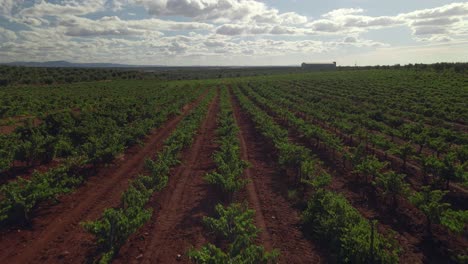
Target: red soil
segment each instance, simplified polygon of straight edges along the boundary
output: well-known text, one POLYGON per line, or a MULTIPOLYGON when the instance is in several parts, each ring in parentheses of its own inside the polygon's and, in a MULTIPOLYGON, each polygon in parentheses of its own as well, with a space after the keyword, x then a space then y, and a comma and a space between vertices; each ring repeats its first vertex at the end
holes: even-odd
POLYGON ((219 107, 219 101, 217 96, 209 107, 206 119, 204 120, 192 146, 184 151, 181 157, 181 164, 172 170, 168 185, 164 190, 152 197, 148 206, 154 210, 151 220, 133 236, 127 242, 121 250, 114 263, 176 263, 177 255, 181 255, 180 263, 191 263, 185 254, 193 245, 196 249, 208 242, 207 235, 202 223, 203 216, 211 215, 218 200, 216 190, 204 181, 203 176, 208 172, 214 169, 215 165, 211 157, 217 146, 215 140, 215 130, 217 126, 216 118, 219 107))
POLYGON ((0 134, 9 134, 14 132, 14 130, 19 126, 13 125, 9 125, 11 126, 0 126, 0 134))
POLYGON ((43 123, 41 119, 25 116, 27 117, 15 117, 11 118, 13 119, 15 123, 10 125, 0 125, 0 134, 9 134, 14 132, 16 128, 17 128, 24 125, 26 120, 29 119, 33 120, 32 121, 32 125, 35 127, 38 126, 43 123))
POLYGON ((306 238, 301 230, 300 211, 295 209, 287 199, 287 184, 284 177, 280 173, 271 155, 272 151, 267 146, 268 144, 258 135, 252 122, 249 118, 246 113, 242 112, 238 103, 236 100, 232 100, 236 119, 241 131, 240 137, 241 141, 242 158, 247 160, 253 165, 246 172, 246 176, 252 180, 252 186, 247 188, 247 194, 250 203, 250 207, 256 211, 256 223, 263 231, 260 237, 261 242, 266 248, 270 247, 278 249, 280 253, 279 263, 326 263, 326 258, 314 242, 306 238))
POLYGON ((46 262, 75 263, 86 263, 90 251, 94 246, 92 237, 80 226, 80 222, 97 219, 106 208, 118 206, 122 192, 127 189, 129 180, 133 178, 144 169, 144 160, 151 157, 162 148, 164 139, 168 137, 181 120, 201 99, 201 96, 197 101, 184 108, 182 114, 171 118, 160 128, 153 131, 144 142, 144 146, 135 146, 129 149, 121 159, 116 161, 111 165, 99 171, 96 176, 89 178, 87 182, 73 193, 59 198, 60 203, 56 205, 47 204, 37 210, 37 215, 32 221, 30 228, 22 230, 11 230, 3 231, 0 240, 0 259, 4 263, 42 263, 46 262))
MULTIPOLYGON (((0 120, 0 134, 9 134, 13 132, 17 128, 21 126, 23 126, 27 124, 27 123, 29 119, 33 127, 41 126, 40 125, 44 122, 39 117, 32 115, 20 115, 22 116, 18 116, 10 117, 0 120), (12 124, 8 125, 2 125, 10 122, 8 121, 12 121, 12 124)), ((61 110, 51 111, 50 113, 46 113, 45 115, 62 112, 67 111, 71 110, 70 109, 63 109, 61 110)), ((81 112, 79 108, 74 108, 70 111, 77 113, 81 112)))

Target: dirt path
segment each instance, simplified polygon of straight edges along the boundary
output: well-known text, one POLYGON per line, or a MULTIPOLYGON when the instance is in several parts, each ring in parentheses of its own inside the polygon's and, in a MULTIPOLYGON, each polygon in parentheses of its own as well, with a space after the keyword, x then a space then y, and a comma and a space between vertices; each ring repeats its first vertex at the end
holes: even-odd
MULTIPOLYGON (((260 201, 259 196, 257 193, 257 184, 254 180, 257 167, 256 161, 252 159, 254 157, 249 157, 249 150, 247 146, 246 140, 242 130, 239 133, 240 146, 241 150, 241 157, 242 159, 250 162, 251 166, 245 170, 245 176, 247 179, 251 179, 246 186, 247 195, 250 206, 249 207, 255 209, 255 220, 257 227, 261 229, 260 238, 261 243, 265 248, 266 250, 270 251, 273 249, 272 244, 272 240, 267 228, 260 201)), ((240 113, 238 107, 234 112, 234 116, 237 124, 240 128, 240 113)))
POLYGON ((215 164, 212 160, 212 156, 217 147, 215 140, 215 130, 217 126, 217 115, 219 108, 219 95, 212 102, 206 117, 191 147, 185 150, 181 159, 183 163, 173 170, 170 177, 169 184, 162 192, 154 196, 150 202, 150 207, 154 210, 152 218, 136 235, 132 236, 125 246, 121 249, 120 253, 114 263, 176 263, 178 253, 183 257, 177 263, 190 263, 186 255, 187 251, 193 246, 198 248, 207 242, 206 232, 201 221, 205 215, 211 215, 218 200, 217 195, 213 188, 204 181, 203 176, 215 168, 215 164))
POLYGON ((256 223, 263 231, 260 238, 264 246, 279 249, 280 255, 279 263, 325 263, 326 259, 314 242, 305 238, 301 230, 300 219, 300 213, 297 209, 293 208, 286 198, 287 192, 287 186, 284 180, 278 172, 278 169, 272 160, 271 156, 266 148, 266 142, 257 136, 254 125, 245 112, 242 112, 238 103, 235 99, 232 99, 236 121, 241 131, 240 135, 241 143, 242 158, 247 160, 251 163, 252 167, 247 170, 246 174, 252 181, 251 187, 247 186, 247 194, 251 208, 256 211, 256 223))
POLYGON ((42 263, 46 262, 75 263, 85 263, 87 254, 93 246, 91 235, 85 232, 79 223, 84 221, 97 219, 102 213, 104 209, 118 205, 122 192, 128 187, 128 180, 134 177, 143 170, 145 159, 152 156, 162 147, 164 139, 170 135, 176 126, 201 99, 201 95, 196 101, 184 107, 182 114, 171 118, 163 125, 151 133, 144 142, 144 147, 134 146, 127 151, 122 159, 117 161, 112 165, 99 171, 96 176, 90 178, 85 184, 72 194, 61 197, 58 205, 50 205, 45 208, 38 208, 38 213, 29 229, 21 230, 11 230, 2 234, 0 240, 0 263, 42 263))

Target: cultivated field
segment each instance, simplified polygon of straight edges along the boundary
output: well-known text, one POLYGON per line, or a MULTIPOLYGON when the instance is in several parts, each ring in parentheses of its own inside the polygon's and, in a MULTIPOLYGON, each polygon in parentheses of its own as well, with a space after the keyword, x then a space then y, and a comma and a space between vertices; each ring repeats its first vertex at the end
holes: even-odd
POLYGON ((468 263, 468 76, 466 72, 407 69, 372 69, 306 73, 197 80, 116 80, 33 86, 7 86, 0 89, 0 263, 217 263, 468 263))

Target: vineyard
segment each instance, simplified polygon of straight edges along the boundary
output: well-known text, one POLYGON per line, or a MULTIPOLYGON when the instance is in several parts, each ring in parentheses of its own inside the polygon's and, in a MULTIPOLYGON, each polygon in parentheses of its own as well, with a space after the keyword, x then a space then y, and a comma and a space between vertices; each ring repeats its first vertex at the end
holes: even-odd
POLYGON ((198 80, 114 80, 41 85, 8 86, 0 88, 0 263, 448 263, 468 263, 468 74, 464 71, 428 69, 375 69, 279 74, 198 80))

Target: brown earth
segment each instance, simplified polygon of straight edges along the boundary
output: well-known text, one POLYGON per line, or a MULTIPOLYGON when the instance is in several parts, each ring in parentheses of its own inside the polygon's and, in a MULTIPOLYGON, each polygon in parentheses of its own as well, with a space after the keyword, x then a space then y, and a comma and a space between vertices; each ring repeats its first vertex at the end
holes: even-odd
POLYGON ((215 164, 211 157, 217 147, 215 131, 217 124, 216 118, 219 107, 219 97, 217 96, 211 103, 207 114, 191 147, 183 151, 181 158, 182 163, 171 171, 168 186, 159 193, 154 195, 149 203, 148 207, 153 209, 153 215, 149 222, 135 234, 131 236, 129 240, 121 249, 114 263, 177 263, 177 255, 180 254, 179 263, 190 263, 186 254, 191 247, 199 248, 208 241, 208 235, 203 227, 202 220, 204 216, 212 215, 219 196, 212 186, 208 185, 202 177, 215 168, 215 164))
POLYGON ((11 117, 0 121, 0 134, 9 134, 13 132, 17 128, 21 126, 24 126, 27 122, 31 122, 31 125, 35 127, 40 125, 43 121, 40 119, 31 115, 32 116, 21 116, 11 117))
POLYGON ((0 239, 0 259, 2 263, 42 263, 46 262, 73 263, 83 263, 87 261, 88 253, 93 246, 92 237, 80 226, 80 222, 97 219, 106 208, 114 207, 119 204, 121 193, 128 188, 128 181, 144 170, 144 160, 151 157, 162 148, 164 139, 168 137, 186 114, 201 100, 202 96, 185 107, 182 114, 171 118, 159 128, 154 130, 144 141, 144 146, 135 146, 126 151, 122 158, 107 167, 102 169, 94 176, 89 178, 87 182, 73 193, 59 198, 59 205, 45 204, 37 210, 37 215, 33 219, 29 228, 23 229, 2 231, 0 239))
POLYGON ((253 165, 246 171, 246 176, 252 180, 252 187, 247 186, 247 193, 251 208, 256 211, 256 222, 259 227, 263 229, 260 238, 261 242, 266 248, 271 247, 279 250, 280 254, 279 263, 326 263, 327 259, 316 243, 305 237, 301 229, 300 211, 292 206, 291 202, 287 201, 287 196, 288 188, 284 178, 277 166, 272 157, 272 150, 267 147, 269 145, 258 134, 253 123, 246 113, 242 112, 237 101, 233 99, 234 112, 236 120, 241 131, 240 135, 241 143, 242 158, 247 160, 253 165))
MULTIPOLYGON (((19 115, 21 116, 16 116, 5 118, 0 120, 0 134, 9 134, 15 131, 16 128, 26 125, 29 121, 31 124, 34 127, 40 126, 43 122, 44 121, 37 116, 33 115, 19 115)), ((43 116, 46 116, 50 114, 58 113, 67 111, 71 111, 75 113, 79 113, 81 110, 78 108, 70 108, 72 109, 66 108, 68 109, 62 109, 49 112, 44 114, 43 116)))

